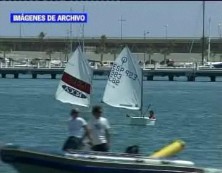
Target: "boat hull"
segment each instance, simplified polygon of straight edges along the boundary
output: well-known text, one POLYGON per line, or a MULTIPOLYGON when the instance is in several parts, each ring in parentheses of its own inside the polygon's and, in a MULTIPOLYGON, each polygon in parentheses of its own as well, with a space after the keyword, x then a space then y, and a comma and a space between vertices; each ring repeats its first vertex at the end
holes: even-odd
POLYGON ((130 117, 130 124, 133 125, 138 125, 145 126, 149 125, 154 126, 156 121, 156 119, 150 119, 147 117, 141 117, 137 116, 139 117, 130 117))
POLYGON ((213 64, 213 67, 216 68, 222 68, 222 63, 217 63, 219 64, 213 64))
POLYGON ((140 156, 136 156, 132 155, 112 153, 78 152, 68 153, 58 152, 54 152, 36 151, 36 150, 11 147, 3 147, 1 150, 1 157, 2 161, 11 165, 20 173, 72 173, 122 173, 158 173, 162 172, 167 173, 195 173, 200 173, 205 172, 201 169, 194 167, 192 162, 186 161, 170 161, 164 160, 150 159, 140 156))

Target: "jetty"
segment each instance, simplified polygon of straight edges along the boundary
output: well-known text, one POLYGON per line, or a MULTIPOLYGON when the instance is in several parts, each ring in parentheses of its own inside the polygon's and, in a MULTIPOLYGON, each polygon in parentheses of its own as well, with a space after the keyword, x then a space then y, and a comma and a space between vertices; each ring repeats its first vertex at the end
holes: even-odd
MULTIPOLYGON (((222 69, 210 68, 201 69, 193 68, 160 68, 156 69, 152 68, 150 69, 143 69, 143 74, 146 79, 150 81, 154 80, 154 77, 159 76, 164 77, 168 77, 169 82, 170 81, 174 81, 175 77, 178 77, 183 76, 187 78, 187 81, 194 81, 198 77, 209 77, 211 82, 215 82, 217 77, 221 77, 222 75, 222 69)), ((30 75, 32 79, 37 79, 39 75, 51 75, 51 79, 56 79, 56 76, 62 74, 64 70, 64 68, 29 68, 31 67, 23 68, 13 68, 7 67, 9 68, 0 68, 0 72, 1 78, 6 78, 8 74, 9 75, 13 75, 15 79, 18 79, 20 74, 21 75, 23 74, 30 75)), ((110 70, 112 68, 99 68, 97 69, 93 69, 93 75, 96 76, 109 76, 110 70)))

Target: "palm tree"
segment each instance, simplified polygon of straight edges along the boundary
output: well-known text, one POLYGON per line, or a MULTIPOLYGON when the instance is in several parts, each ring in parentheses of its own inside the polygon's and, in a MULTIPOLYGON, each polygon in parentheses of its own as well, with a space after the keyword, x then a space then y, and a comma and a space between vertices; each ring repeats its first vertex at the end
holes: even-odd
POLYGON ((103 62, 103 54, 105 53, 106 49, 106 43, 107 39, 105 35, 102 35, 101 38, 100 42, 101 50, 101 62, 103 62))
POLYGON ((113 54, 113 61, 115 61, 117 53, 117 49, 114 48, 110 50, 110 53, 113 54))
MULTIPOLYGON (((151 58, 154 53, 155 53, 155 49, 153 45, 151 43, 146 50, 147 53, 149 58, 148 61, 150 65, 151 63, 151 58)), ((146 62, 145 58, 144 61, 145 62, 146 62)))
POLYGON ((70 51, 69 50, 66 46, 62 51, 63 52, 65 61, 68 62, 68 55, 70 51))
POLYGON ((100 53, 101 55, 100 56, 100 60, 102 66, 103 64, 102 65, 103 59, 104 52, 105 53, 107 53, 106 47, 106 43, 107 39, 105 35, 102 35, 100 40, 100 44, 99 47, 96 47, 95 53, 100 53))
POLYGON ((166 58, 171 52, 169 48, 164 48, 160 50, 160 53, 164 55, 164 57, 163 64, 167 64, 166 63, 167 58, 166 58))
POLYGON ((51 59, 51 55, 55 52, 53 52, 53 49, 48 49, 47 48, 46 53, 49 57, 50 62, 52 58, 51 59))
POLYGON ((48 65, 50 68, 52 57, 51 56, 54 52, 53 53, 53 49, 48 49, 47 48, 46 53, 49 57, 49 59, 45 59, 49 61, 49 65, 48 65))
POLYGON ((40 43, 40 51, 44 50, 43 49, 43 42, 44 38, 46 35, 46 33, 42 32, 40 32, 38 36, 40 43))
POLYGON ((6 53, 10 51, 10 47, 6 45, 0 45, 0 52, 4 53, 3 54, 3 58, 5 59, 6 57, 6 53))
POLYGON ((120 53, 121 49, 121 47, 119 46, 115 46, 114 48, 110 49, 110 53, 113 54, 113 60, 115 61, 118 53, 120 53))
POLYGON ((171 51, 172 53, 176 44, 172 41, 168 43, 167 43, 166 47, 160 50, 160 53, 164 55, 164 59, 163 64, 166 64, 167 60, 166 56, 167 57, 169 54, 170 56, 171 51))

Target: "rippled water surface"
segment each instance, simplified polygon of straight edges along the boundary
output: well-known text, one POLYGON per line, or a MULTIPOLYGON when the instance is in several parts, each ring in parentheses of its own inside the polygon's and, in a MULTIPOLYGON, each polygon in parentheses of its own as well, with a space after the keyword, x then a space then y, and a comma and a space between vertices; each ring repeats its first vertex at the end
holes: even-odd
MULTIPOLYGON (((156 112, 157 121, 155 126, 140 127, 127 125, 129 120, 126 116, 127 111, 114 108, 104 105, 104 114, 110 121, 112 128, 112 151, 117 152, 124 151, 126 147, 132 144, 138 144, 142 153, 149 155, 153 151, 160 148, 174 139, 183 139, 186 143, 186 149, 174 158, 194 161, 198 166, 209 167, 222 168, 222 86, 222 82, 208 82, 204 81, 192 82, 187 82, 183 80, 171 82, 161 81, 144 81, 144 105, 152 104, 151 108, 156 112)), ((66 121, 69 117, 69 113, 71 105, 61 103, 55 100, 54 96, 59 80, 43 79, 0 79, 0 104, 1 108, 0 115, 0 144, 9 143, 13 143, 25 146, 51 146, 55 148, 60 148, 67 136, 66 121)), ((93 80, 93 94, 92 103, 96 104, 100 103, 106 82, 105 80, 93 80)), ((11 167, 0 162, 0 172, 12 173, 16 172, 11 167)), ((91 116, 90 111, 86 109, 85 116, 91 116)))

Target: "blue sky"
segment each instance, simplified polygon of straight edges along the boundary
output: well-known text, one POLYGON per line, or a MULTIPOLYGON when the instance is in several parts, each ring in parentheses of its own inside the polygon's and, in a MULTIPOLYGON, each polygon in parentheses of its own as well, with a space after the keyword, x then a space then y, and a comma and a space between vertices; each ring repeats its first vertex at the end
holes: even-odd
MULTIPOLYGON (((126 21, 122 23, 122 27, 123 37, 144 37, 144 31, 149 32, 145 37, 165 37, 167 32, 167 37, 200 37, 202 34, 202 1, 133 1, 129 2, 111 1, 98 1, 94 2, 78 1, 43 1, 45 2, 28 1, 24 2, 20 1, 0 1, 0 36, 19 36, 20 33, 19 28, 19 24, 10 23, 10 12, 69 12, 71 7, 74 12, 82 12, 83 6, 85 6, 85 10, 88 14, 88 22, 85 26, 85 36, 94 37, 100 36, 104 34, 109 37, 120 37, 121 33, 120 21, 121 15, 126 21)), ((21 24, 22 32, 22 36, 37 36, 42 31, 48 34, 46 36, 66 36, 71 25, 67 24, 44 24, 37 23, 33 24, 21 24)), ((206 35, 208 35, 209 25, 208 19, 211 17, 211 37, 218 37, 222 27, 218 24, 222 23, 222 2, 218 1, 210 2, 212 1, 206 1, 206 23, 205 27, 206 35)), ((72 24, 74 37, 80 36, 80 24, 72 24)))

